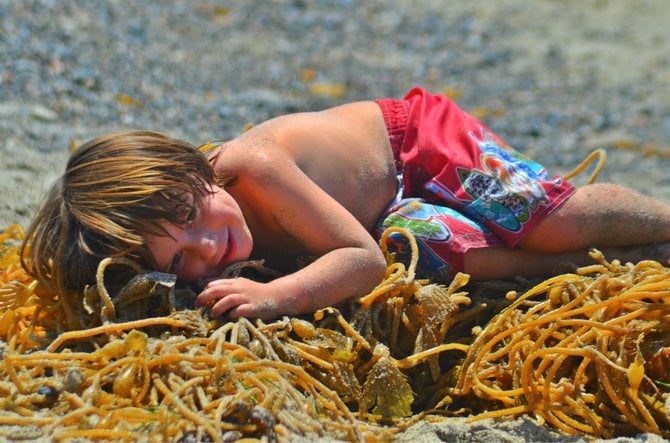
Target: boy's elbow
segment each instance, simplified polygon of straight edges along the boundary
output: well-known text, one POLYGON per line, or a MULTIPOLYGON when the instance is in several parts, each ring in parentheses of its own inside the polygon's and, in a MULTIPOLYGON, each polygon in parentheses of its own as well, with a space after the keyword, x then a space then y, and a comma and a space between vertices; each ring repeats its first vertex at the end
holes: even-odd
POLYGON ((384 279, 387 267, 387 263, 381 250, 366 250, 363 254, 358 256, 355 260, 351 260, 347 263, 346 267, 349 277, 342 280, 346 287, 346 299, 361 297, 366 295, 373 291, 384 279))
POLYGON ((368 274, 369 272, 371 282, 372 285, 370 289, 373 289, 383 281, 387 268, 387 263, 385 257, 379 250, 373 257, 367 269, 368 274))
POLYGON ((380 281, 384 278, 387 268, 388 265, 386 260, 384 256, 382 254, 376 262, 376 266, 375 268, 379 276, 380 281))

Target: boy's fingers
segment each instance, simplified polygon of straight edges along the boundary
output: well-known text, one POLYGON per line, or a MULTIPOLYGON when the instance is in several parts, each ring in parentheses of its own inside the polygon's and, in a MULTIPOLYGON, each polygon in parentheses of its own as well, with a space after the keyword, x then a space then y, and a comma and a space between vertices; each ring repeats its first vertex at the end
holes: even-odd
POLYGON ((206 283, 205 288, 222 287, 234 285, 245 279, 237 277, 233 278, 218 279, 218 278, 207 280, 204 282, 206 283))
POLYGON ((230 294, 225 296, 215 303, 211 310, 211 317, 217 317, 223 314, 239 305, 245 301, 240 299, 240 294, 230 294))
POLYGON ((227 288, 226 285, 216 284, 218 285, 208 285, 196 298, 195 303, 201 305, 205 305, 209 304, 214 301, 220 299, 229 295, 233 293, 233 288, 227 288))

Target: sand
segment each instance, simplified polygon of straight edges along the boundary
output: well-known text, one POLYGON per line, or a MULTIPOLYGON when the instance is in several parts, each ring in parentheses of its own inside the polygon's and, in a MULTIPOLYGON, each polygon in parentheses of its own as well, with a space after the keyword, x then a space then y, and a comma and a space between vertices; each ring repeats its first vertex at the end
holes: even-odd
MULTIPOLYGON (((670 11, 665 0, 618 1, 598 0, 535 1, 515 0, 455 2, 386 0, 294 1, 235 0, 230 2, 164 2, 42 1, 0 2, 0 151, 0 228, 16 223, 26 227, 48 188, 62 171, 71 147, 110 130, 143 128, 163 131, 196 142, 234 137, 249 123, 256 123, 281 113, 319 109, 344 102, 386 96, 400 96, 414 84, 451 93, 465 109, 474 112, 510 143, 558 173, 568 172, 595 147, 608 148, 608 163, 600 179, 626 185, 670 202, 670 42, 667 38, 670 11)), ((571 440, 525 418, 497 423, 487 421, 469 425, 459 418, 437 425, 421 423, 399 437, 400 441, 530 441, 571 440)), ((657 436, 641 435, 635 441, 662 441, 657 436)))

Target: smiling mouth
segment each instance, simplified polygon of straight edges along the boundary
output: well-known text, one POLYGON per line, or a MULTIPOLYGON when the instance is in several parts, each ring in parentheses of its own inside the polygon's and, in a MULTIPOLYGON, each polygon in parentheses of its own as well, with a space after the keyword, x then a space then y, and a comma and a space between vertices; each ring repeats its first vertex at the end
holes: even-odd
POLYGON ((226 247, 226 250, 224 254, 221 258, 219 262, 219 266, 223 266, 227 265, 230 259, 234 254, 236 249, 236 246, 234 241, 232 237, 233 236, 229 234, 226 247))

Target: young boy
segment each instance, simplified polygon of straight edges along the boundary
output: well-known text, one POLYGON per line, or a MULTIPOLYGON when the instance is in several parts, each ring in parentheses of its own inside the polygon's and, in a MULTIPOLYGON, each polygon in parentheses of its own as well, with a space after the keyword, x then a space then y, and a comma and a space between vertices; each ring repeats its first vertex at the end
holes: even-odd
POLYGON ((612 184, 587 185, 578 189, 558 177, 550 179, 542 167, 511 149, 480 122, 463 112, 450 100, 415 87, 401 100, 388 99, 347 104, 320 112, 300 113, 271 119, 218 148, 207 158, 190 144, 160 134, 142 131, 111 134, 91 141, 75 152, 28 231, 32 274, 56 291, 77 291, 94 282, 96 266, 103 257, 123 255, 137 259, 145 267, 176 274, 183 281, 211 280, 197 298, 197 304, 211 306, 211 316, 273 318, 279 315, 305 313, 368 293, 383 277, 386 265, 376 239, 387 226, 404 226, 415 232, 420 244, 422 270, 443 280, 460 270, 479 280, 548 275, 559 262, 586 263, 588 247, 598 247, 609 257, 635 261, 647 257, 667 262, 670 257, 670 206, 612 184), (265 258, 267 266, 293 272, 265 284, 242 278, 217 279, 229 264, 251 258, 265 258), (305 267, 295 270, 284 267, 303 255, 316 258, 305 267))

